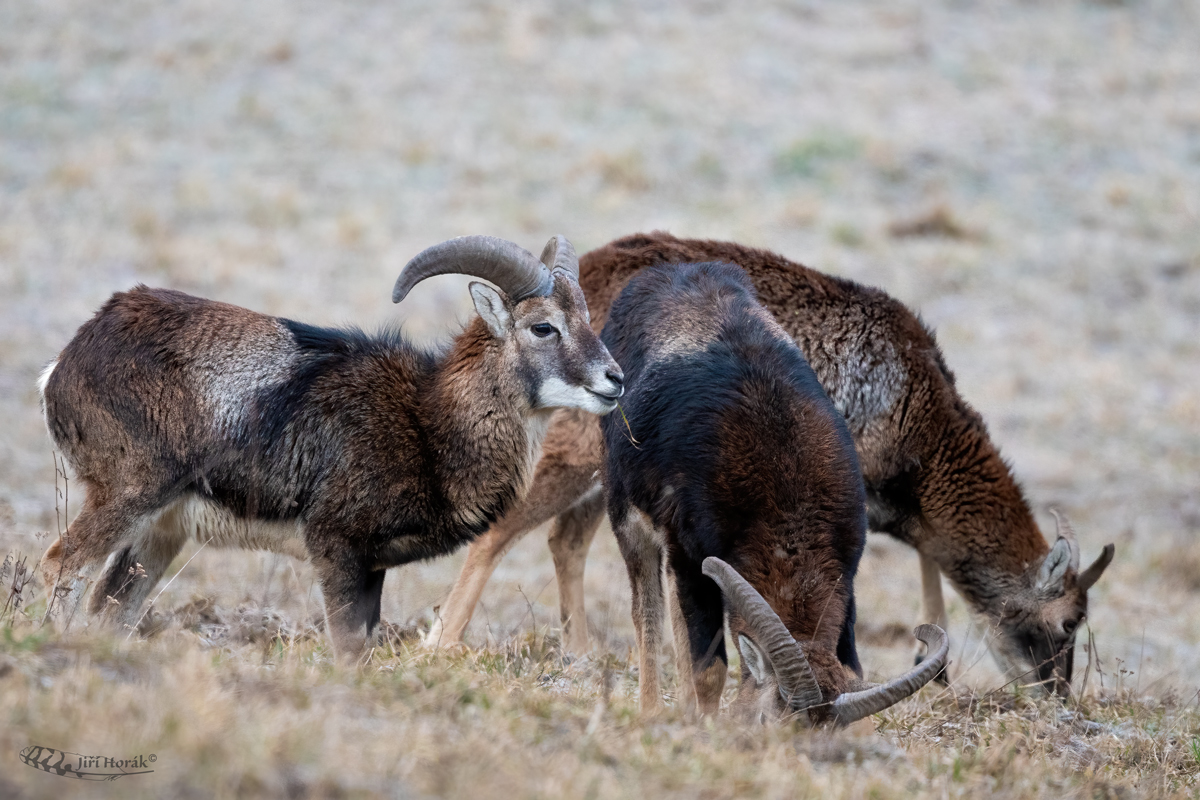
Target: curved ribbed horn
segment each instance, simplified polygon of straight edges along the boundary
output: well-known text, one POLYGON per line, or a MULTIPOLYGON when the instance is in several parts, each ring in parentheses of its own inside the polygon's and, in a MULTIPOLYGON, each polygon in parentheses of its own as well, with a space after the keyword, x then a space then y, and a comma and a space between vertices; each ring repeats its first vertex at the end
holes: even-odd
POLYGON ((1095 584, 1112 560, 1115 552, 1114 544, 1110 543, 1105 546, 1100 556, 1083 572, 1079 576, 1077 582, 1079 587, 1085 592, 1095 584))
POLYGON ((577 284, 579 279, 579 262, 574 248, 567 238, 561 235, 555 235, 548 242, 543 250, 540 260, 546 266, 552 270, 560 270, 567 274, 577 284))
POLYGON ((1074 571, 1078 572, 1080 564, 1080 554, 1077 539, 1071 523, 1064 513, 1060 512, 1057 508, 1051 508, 1050 513, 1055 517, 1057 536, 1067 541, 1070 553, 1070 568, 1074 571))
POLYGON ((781 696, 792 710, 801 711, 823 703, 823 696, 802 650, 778 616, 756 589, 729 565, 717 557, 708 557, 703 561, 702 572, 718 584, 727 603, 744 621, 755 642, 763 652, 775 673, 781 696))
POLYGON ((495 284, 515 303, 532 296, 548 296, 553 288, 552 272, 530 253, 515 243, 496 237, 478 235, 455 238, 430 247, 420 253, 405 266, 396 282, 392 295, 393 303, 400 303, 416 284, 432 276, 444 274, 463 274, 481 278, 495 284))
POLYGON ((905 675, 881 685, 861 691, 844 693, 838 696, 833 704, 833 715, 837 724, 846 725, 887 708, 913 694, 937 675, 945 666, 949 645, 946 633, 938 626, 931 624, 922 624, 914 630, 915 637, 927 645, 929 654, 921 663, 905 675))

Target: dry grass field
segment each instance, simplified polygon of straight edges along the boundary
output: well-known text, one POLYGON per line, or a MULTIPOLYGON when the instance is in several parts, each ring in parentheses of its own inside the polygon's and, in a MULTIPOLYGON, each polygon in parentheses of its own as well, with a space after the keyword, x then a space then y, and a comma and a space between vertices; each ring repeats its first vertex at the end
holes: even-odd
MULTIPOLYGON (((0 758, 0 797, 1053 797, 1195 796, 1200 790, 1200 7, 1193 1, 815 3, 310 2, 0 0, 0 559, 0 758), (19 561, 32 565, 82 499, 56 475, 34 388, 39 371, 109 294, 145 281, 319 324, 403 325, 419 341, 445 342, 469 312, 465 280, 448 276, 423 285, 399 308, 388 301, 395 274, 421 248, 457 234, 494 233, 535 248, 562 231, 583 251, 630 232, 658 228, 768 247, 815 267, 886 288, 932 323, 965 397, 983 413, 1046 528, 1052 504, 1073 516, 1087 561, 1111 540, 1118 556, 1091 596, 1089 652, 1077 654, 1076 699, 1064 705, 1006 689, 959 598, 951 600, 952 687, 933 688, 847 732, 686 720, 676 709, 651 722, 638 719, 627 580, 610 533, 598 536, 586 581, 595 653, 573 662, 557 648, 557 599, 543 534, 530 535, 502 564, 468 632, 471 651, 429 655, 410 641, 448 590, 463 554, 392 571, 384 594, 390 638, 360 670, 335 666, 315 628, 320 602, 308 565, 277 556, 189 547, 169 570, 144 638, 78 629, 61 638, 42 626, 43 587, 16 580, 19 561), (32 744, 83 754, 155 756, 154 773, 95 784, 29 769, 17 754, 32 744)), ((862 662, 876 679, 906 668, 920 605, 917 557, 899 544, 872 536, 857 582, 862 662)))

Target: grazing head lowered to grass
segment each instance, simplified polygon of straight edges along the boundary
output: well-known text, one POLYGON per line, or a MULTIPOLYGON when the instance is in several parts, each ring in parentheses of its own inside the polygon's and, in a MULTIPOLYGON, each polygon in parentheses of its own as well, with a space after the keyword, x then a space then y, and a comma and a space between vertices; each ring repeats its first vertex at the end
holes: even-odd
MULTIPOLYGON (((613 301, 633 276, 664 264, 721 261, 743 267, 761 303, 797 345, 848 426, 857 451, 867 493, 869 527, 914 547, 920 555, 925 620, 945 627, 942 574, 993 631, 992 650, 1013 681, 1069 693, 1075 633, 1088 611, 1088 591, 1112 560, 1113 546, 1108 544, 1090 566, 1082 567, 1075 537, 1064 519, 1051 543, 1043 536, 1021 489, 989 435, 983 419, 961 396, 932 331, 907 307, 881 290, 806 268, 775 253, 730 242, 680 239, 662 231, 621 238, 582 256, 580 279, 598 327, 603 325, 613 301)), ((586 651, 588 643, 582 585, 587 550, 605 511, 597 476, 604 454, 595 417, 565 411, 555 418, 529 494, 489 531, 472 544, 462 571, 429 638, 446 644, 459 641, 489 575, 513 541, 553 517, 550 542, 558 579, 565 647, 574 652, 586 651)))
POLYGON ((610 519, 630 576, 639 655, 642 711, 653 712, 661 702, 657 663, 665 601, 671 606, 677 665, 684 696, 703 713, 715 713, 726 678, 724 612, 741 655, 742 682, 735 708, 753 717, 799 714, 810 721, 848 723, 894 704, 932 679, 944 667, 948 644, 942 629, 923 625, 916 634, 930 646, 931 657, 905 676, 880 688, 864 685, 854 640, 854 580, 866 535, 865 492, 850 431, 793 341, 756 299, 754 289, 740 267, 718 263, 651 266, 632 278, 612 306, 602 338, 627 371, 628 389, 621 411, 601 422, 607 452, 604 473, 610 519))
POLYGON ((461 272, 496 284, 470 283, 477 315, 442 354, 419 349, 394 331, 372 336, 359 331, 320 328, 162 289, 138 288, 114 295, 77 333, 40 380, 46 424, 55 445, 87 490, 82 512, 42 558, 42 578, 58 595, 58 617, 69 620, 84 591, 88 568, 108 558, 88 604, 91 612, 120 624, 135 625, 144 600, 189 537, 218 546, 264 549, 310 559, 320 582, 330 636, 338 653, 359 653, 379 622, 381 594, 386 568, 450 552, 485 529, 527 489, 552 410, 569 406, 601 415, 613 409, 623 390, 622 372, 591 328, 574 250, 563 236, 550 240, 540 260, 510 241, 471 235, 430 247, 401 272, 392 299, 399 303, 416 283, 434 275, 461 272))

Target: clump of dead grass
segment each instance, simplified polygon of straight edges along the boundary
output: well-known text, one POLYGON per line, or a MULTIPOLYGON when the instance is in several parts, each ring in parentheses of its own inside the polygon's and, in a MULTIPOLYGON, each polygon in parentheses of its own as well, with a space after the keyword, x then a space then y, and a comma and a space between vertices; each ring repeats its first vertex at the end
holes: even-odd
POLYGON ((1087 796, 1129 790, 1163 796, 1195 792, 1200 761, 1200 713, 1193 702, 1181 702, 1171 693, 1158 697, 1140 696, 1128 689, 1099 690, 1064 703, 1056 699, 1035 699, 1019 693, 948 690, 922 708, 909 703, 883 712, 879 732, 892 733, 910 753, 923 752, 932 775, 947 771, 954 782, 991 781, 992 789, 1018 796, 1063 785, 1063 775, 1073 775, 1070 783, 1087 796))
POLYGON ((25 596, 25 590, 33 580, 33 571, 28 566, 28 557, 24 555, 9 553, 0 565, 0 591, 4 591, 4 603, 0 611, 0 625, 6 620, 11 624, 26 601, 25 596))

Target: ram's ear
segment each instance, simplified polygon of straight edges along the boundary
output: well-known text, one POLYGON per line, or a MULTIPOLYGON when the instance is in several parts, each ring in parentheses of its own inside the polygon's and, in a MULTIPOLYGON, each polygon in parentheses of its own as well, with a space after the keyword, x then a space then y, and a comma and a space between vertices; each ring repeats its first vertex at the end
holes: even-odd
POLYGON ((1115 551, 1114 544, 1110 543, 1104 547, 1100 556, 1085 571, 1080 574, 1078 581, 1078 585, 1085 591, 1089 590, 1097 581, 1112 561, 1115 551))
POLYGON ((745 634, 739 632, 738 637, 739 649, 741 656, 757 686, 761 687, 767 682, 768 678, 773 677, 768 659, 761 649, 745 634))
POLYGON ((476 310, 487 325, 492 334, 498 338, 505 338, 513 326, 509 300, 502 292, 486 284, 479 282, 471 282, 469 288, 476 310))
POLYGON ((1060 593, 1063 589, 1063 580, 1067 572, 1071 567, 1071 550, 1070 543, 1067 539, 1060 537, 1042 562, 1038 576, 1038 589, 1043 592, 1052 593, 1060 593))

